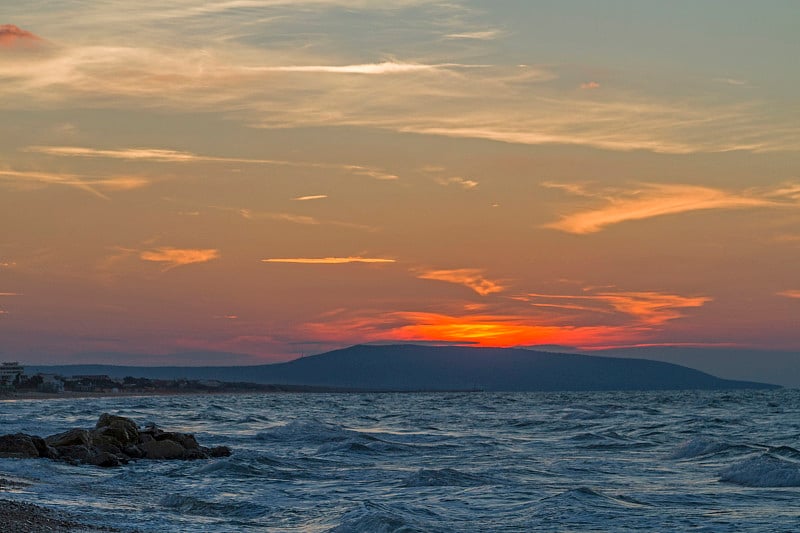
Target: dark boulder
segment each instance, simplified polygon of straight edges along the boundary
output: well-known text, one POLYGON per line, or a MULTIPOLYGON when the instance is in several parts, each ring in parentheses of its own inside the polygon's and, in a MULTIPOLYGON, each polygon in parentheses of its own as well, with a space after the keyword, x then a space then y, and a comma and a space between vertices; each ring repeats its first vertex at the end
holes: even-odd
POLYGON ((115 467, 136 459, 171 460, 180 459, 184 460, 203 459, 228 456, 232 453, 229 448, 224 446, 209 448, 200 446, 193 434, 164 431, 152 424, 141 430, 132 419, 104 413, 100 417, 94 429, 90 430, 76 428, 44 438, 22 434, 0 436, 0 457, 34 458, 43 457, 54 459, 74 464, 88 464, 103 467, 115 467))
POLYGON ((218 446, 213 448, 209 449, 209 456, 213 458, 223 457, 227 457, 232 454, 231 449, 227 446, 218 446))
POLYGON ((186 449, 175 441, 174 440, 163 440, 155 440, 144 443, 140 445, 140 448, 144 454, 144 457, 148 459, 182 459, 186 453, 186 449))
POLYGON ((45 440, 48 445, 57 448, 67 446, 83 446, 87 447, 91 445, 91 436, 89 431, 84 429, 75 428, 68 431, 46 437, 45 440))
POLYGON ((21 433, 0 436, 0 457, 15 458, 37 458, 41 456, 39 449, 33 439, 41 439, 37 437, 21 433))
POLYGON ((92 435, 102 436, 118 442, 118 446, 122 448, 130 444, 136 444, 139 439, 139 431, 135 422, 129 418, 103 413, 99 418, 92 435))

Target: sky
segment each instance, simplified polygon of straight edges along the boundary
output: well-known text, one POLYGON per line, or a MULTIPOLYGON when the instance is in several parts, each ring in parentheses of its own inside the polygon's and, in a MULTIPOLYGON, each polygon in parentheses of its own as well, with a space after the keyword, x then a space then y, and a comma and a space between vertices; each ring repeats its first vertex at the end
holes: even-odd
POLYGON ((280 361, 362 342, 425 342, 482 346, 566 346, 586 350, 642 346, 732 347, 800 351, 800 73, 799 4, 793 0, 756 2, 731 0, 687 1, 193 0, 118 2, 107 0, 1 1, 0 7, 0 359, 61 363, 104 362, 96 354, 118 352, 166 364, 224 364, 280 361), (242 355, 192 356, 199 351, 242 355))

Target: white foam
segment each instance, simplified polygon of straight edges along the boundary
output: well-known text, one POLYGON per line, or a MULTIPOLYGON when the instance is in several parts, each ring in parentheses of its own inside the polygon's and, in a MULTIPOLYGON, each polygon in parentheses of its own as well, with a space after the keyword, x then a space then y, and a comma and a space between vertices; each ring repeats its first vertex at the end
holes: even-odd
POLYGON ((800 486, 800 463, 765 453, 758 456, 754 456, 733 464, 721 472, 721 481, 752 487, 793 487, 800 486))

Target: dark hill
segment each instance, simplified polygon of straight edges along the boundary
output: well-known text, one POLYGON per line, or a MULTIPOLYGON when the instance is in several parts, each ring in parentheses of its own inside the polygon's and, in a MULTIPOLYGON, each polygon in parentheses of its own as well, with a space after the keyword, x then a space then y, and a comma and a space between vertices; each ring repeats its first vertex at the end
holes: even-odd
MULTIPOLYGON (((491 391, 636 390, 771 388, 775 386, 752 382, 724 380, 703 372, 677 365, 658 361, 540 352, 523 349, 503 349, 460 347, 441 347, 414 345, 360 345, 283 363, 244 367, 122 367, 93 365, 91 373, 107 374, 116 377, 130 376, 160 378, 211 379, 260 383, 306 385, 369 390, 457 390, 478 389, 491 391)), ((45 371, 67 374, 83 373, 69 367, 50 367, 45 371)))

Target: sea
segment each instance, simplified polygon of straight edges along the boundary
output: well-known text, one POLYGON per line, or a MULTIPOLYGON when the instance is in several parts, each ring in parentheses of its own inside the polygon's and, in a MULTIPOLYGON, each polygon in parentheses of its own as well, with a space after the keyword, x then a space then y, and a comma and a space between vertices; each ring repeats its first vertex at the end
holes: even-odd
POLYGON ((172 430, 194 433, 203 446, 229 445, 232 457, 194 461, 138 461, 112 470, 33 459, 0 459, 0 475, 31 483, 0 494, 0 498, 20 500, 69 511, 84 522, 143 532, 324 532, 663 531, 800 532, 800 390, 769 390, 563 393, 292 393, 169 396, 0 401, 0 434, 22 432, 44 436, 76 427, 93 427, 100 413, 109 412, 172 430))

